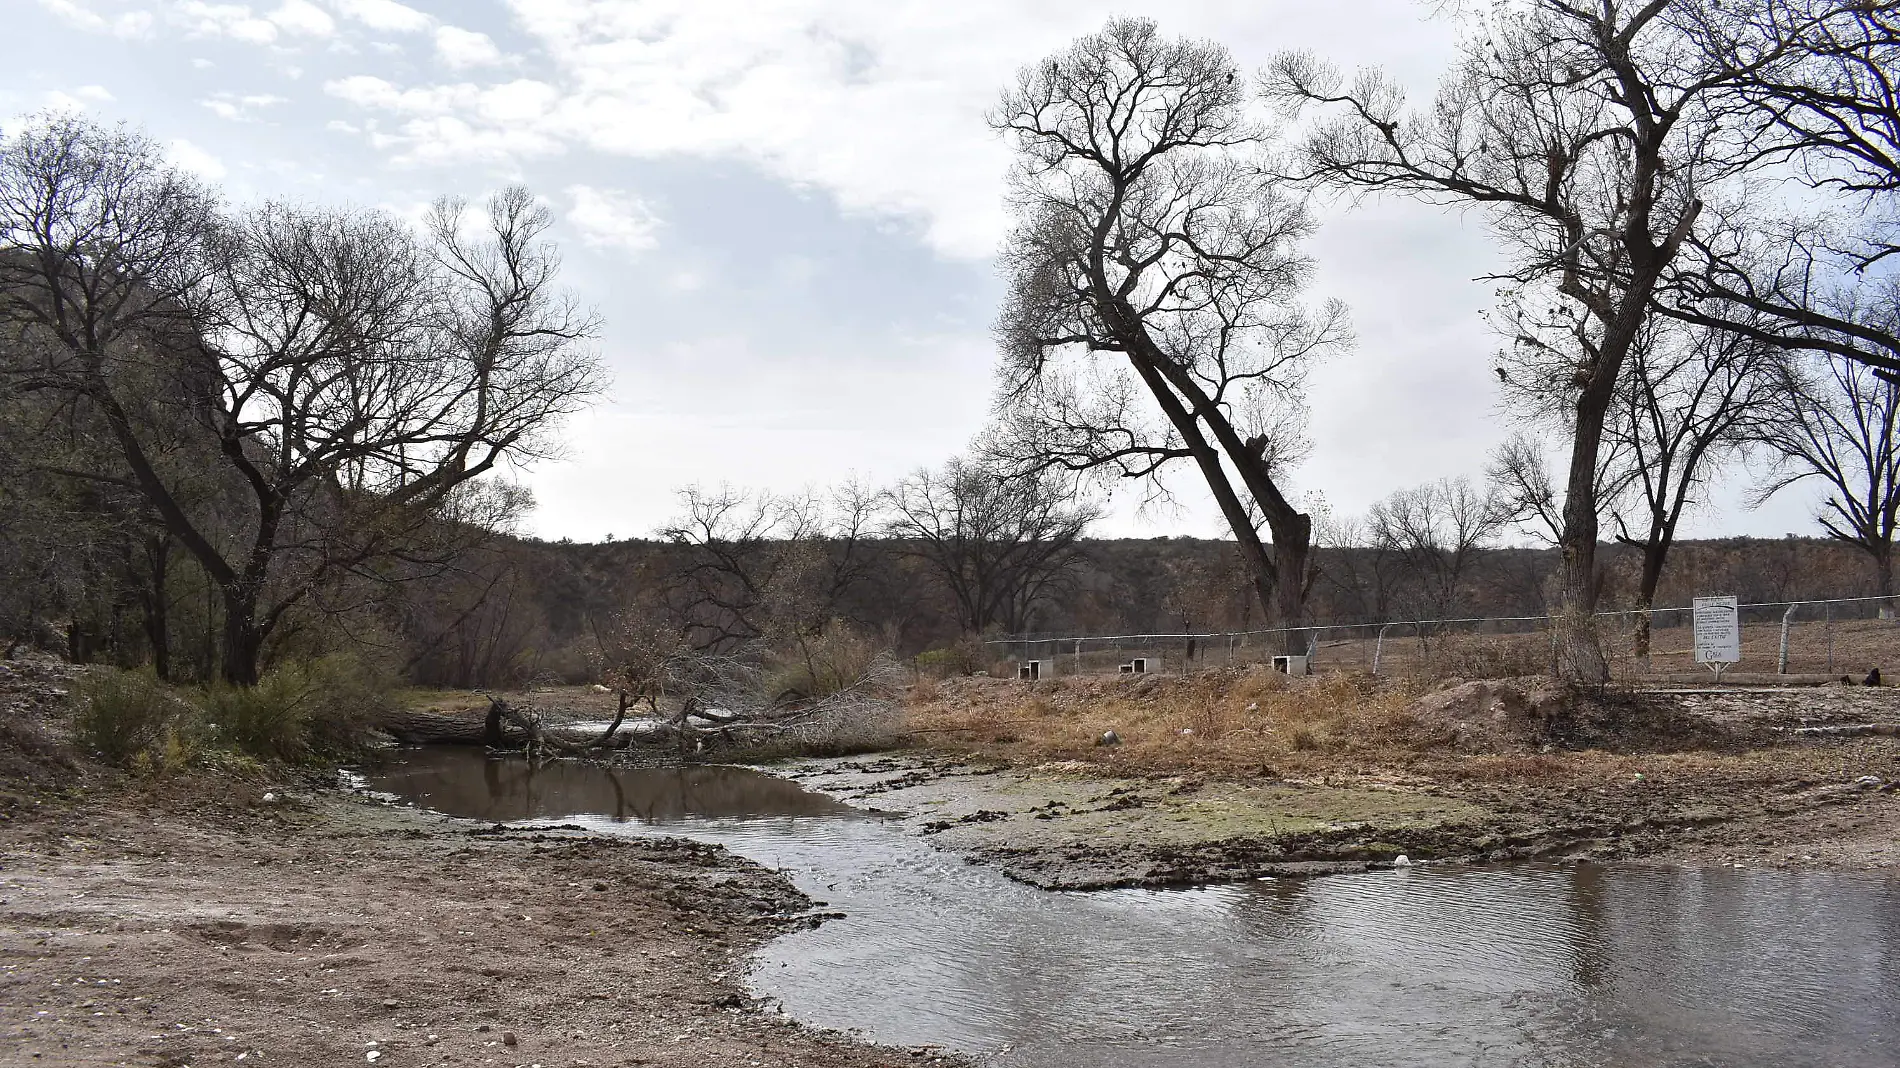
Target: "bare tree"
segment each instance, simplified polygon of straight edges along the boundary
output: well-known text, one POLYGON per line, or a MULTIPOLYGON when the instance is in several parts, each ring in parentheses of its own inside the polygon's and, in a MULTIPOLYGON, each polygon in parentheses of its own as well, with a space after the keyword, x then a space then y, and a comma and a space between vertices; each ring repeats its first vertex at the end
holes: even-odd
POLYGON ((1824 352, 1900 373, 1900 331, 1887 312, 1900 281, 1894 213, 1900 188, 1900 101, 1891 72, 1900 67, 1900 6, 1861 0, 1743 0, 1695 6, 1688 34, 1708 62, 1736 73, 1726 87, 1728 138, 1741 168, 1761 188, 1769 182, 1800 181, 1810 192, 1797 215, 1791 199, 1739 196, 1725 209, 1726 223, 1693 240, 1706 266, 1680 279, 1680 312, 1701 323, 1718 324, 1785 347, 1824 352), (1869 291, 1887 295, 1880 299, 1863 299, 1869 291))
POLYGON ((1365 522, 1351 518, 1324 521, 1316 525, 1317 580, 1332 588, 1335 604, 1343 607, 1345 619, 1367 622, 1383 622, 1393 618, 1403 563, 1396 554, 1373 537, 1365 522))
POLYGON ((1723 465, 1736 458, 1754 439, 1758 421, 1776 395, 1782 358, 1780 350, 1734 332, 1653 319, 1631 351, 1606 430, 1627 466, 1615 479, 1624 491, 1612 507, 1617 541, 1642 550, 1633 639, 1633 655, 1647 659, 1650 650, 1651 610, 1667 558, 1685 512, 1705 500, 1704 489, 1723 465))
POLYGON ((1468 478, 1446 479, 1395 492, 1372 507, 1367 520, 1373 544, 1401 562, 1405 581, 1400 584, 1400 597, 1412 602, 1404 608, 1417 619, 1450 618, 1464 608, 1473 567, 1485 549, 1492 545, 1509 519, 1497 496, 1475 488, 1468 478))
POLYGON ((96 406, 142 498, 221 591, 223 675, 234 684, 255 683, 265 642, 292 611, 311 605, 343 578, 376 579, 379 562, 401 555, 472 479, 548 452, 548 429, 598 390, 598 365, 579 345, 594 327, 555 287, 558 259, 543 239, 552 215, 521 188, 492 197, 479 238, 467 235, 460 201, 439 200, 428 219, 426 240, 385 216, 269 206, 227 222, 207 193, 164 163, 157 147, 140 135, 69 118, 48 119, 17 134, 0 151, 0 289, 5 315, 46 340, 42 360, 9 369, 20 388, 60 390, 96 406), (221 481, 241 507, 195 508, 161 462, 174 436, 187 432, 216 443, 221 481), (162 420, 143 417, 155 403, 166 408, 162 420))
POLYGON ((680 492, 683 514, 659 532, 661 537, 679 547, 684 554, 668 581, 670 610, 691 648, 729 653, 756 642, 799 642, 815 637, 840 616, 850 592, 865 578, 876 552, 871 540, 875 496, 858 486, 847 486, 828 494, 793 496, 694 486, 680 492))
POLYGON ((1046 61, 1022 70, 989 119, 1018 150, 1010 186, 1016 222, 1002 257, 1009 293, 998 331, 1005 351, 998 452, 1022 471, 1059 468, 1155 482, 1164 471, 1185 460, 1197 468, 1240 547, 1261 605, 1290 631, 1303 620, 1313 521, 1289 500, 1281 480, 1302 449, 1299 418, 1305 370, 1314 359, 1348 342, 1343 309, 1334 304, 1315 317, 1294 303, 1311 268, 1298 246, 1314 229, 1310 215, 1258 167, 1255 154, 1266 132, 1245 116, 1246 88, 1226 50, 1210 42, 1166 39, 1145 19, 1117 19, 1046 61), (1259 534, 1260 521, 1271 534, 1271 551, 1259 534))
POLYGON ((889 517, 883 528, 897 553, 922 561, 942 583, 955 604, 958 626, 966 633, 980 633, 997 626, 1012 634, 1027 632, 1039 607, 1085 558, 1080 541, 1100 512, 1078 499, 1072 485, 1049 471, 1009 479, 968 460, 953 459, 939 471, 921 470, 898 482, 884 497, 889 517))
POLYGON ((1287 168, 1298 179, 1346 190, 1394 192, 1441 204, 1480 207, 1512 255, 1505 296, 1548 289, 1575 312, 1578 359, 1565 383, 1572 443, 1560 510, 1562 675, 1591 684, 1608 679, 1608 666, 1595 632, 1599 460, 1618 382, 1662 283, 1697 224, 1715 154, 1722 151, 1720 90, 1747 73, 1684 46, 1680 17, 1695 6, 1693 0, 1634 3, 1513 0, 1493 6, 1473 26, 1457 62, 1428 111, 1407 113, 1403 91, 1377 72, 1364 72, 1348 86, 1334 70, 1303 54, 1282 55, 1262 75, 1266 90, 1292 113, 1314 107, 1326 114, 1308 134, 1287 168))
POLYGON ((1833 357, 1816 357, 1805 367, 1793 368, 1776 390, 1758 439, 1779 457, 1778 472, 1755 493, 1758 502, 1785 488, 1810 479, 1819 479, 1828 490, 1817 517, 1828 536, 1862 550, 1872 564, 1878 595, 1890 598, 1894 591, 1892 559, 1896 517, 1900 512, 1900 385, 1866 364, 1833 357))

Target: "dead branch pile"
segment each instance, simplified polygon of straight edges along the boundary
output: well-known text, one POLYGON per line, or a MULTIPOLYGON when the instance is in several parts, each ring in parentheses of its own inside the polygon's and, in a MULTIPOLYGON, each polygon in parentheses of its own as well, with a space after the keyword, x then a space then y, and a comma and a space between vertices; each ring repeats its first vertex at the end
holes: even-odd
POLYGON ((600 757, 636 747, 672 748, 682 756, 751 756, 853 752, 888 745, 902 733, 901 670, 889 657, 876 657, 853 682, 815 697, 791 689, 771 694, 766 673, 756 659, 739 655, 681 653, 637 691, 620 690, 616 716, 603 733, 580 739, 546 722, 539 708, 490 696, 486 721, 421 712, 407 713, 384 728, 399 740, 411 744, 481 744, 497 749, 524 750, 531 758, 600 757), (626 725, 629 711, 643 704, 651 715, 626 725), (678 698, 677 711, 662 715, 662 701, 678 698))

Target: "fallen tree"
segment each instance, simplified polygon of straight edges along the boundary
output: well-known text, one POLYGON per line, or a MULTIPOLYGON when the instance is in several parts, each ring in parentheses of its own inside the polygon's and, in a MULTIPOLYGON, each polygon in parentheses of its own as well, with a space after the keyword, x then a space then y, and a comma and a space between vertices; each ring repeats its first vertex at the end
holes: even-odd
POLYGON ((485 717, 418 710, 405 711, 386 722, 383 729, 400 743, 482 745, 494 750, 522 751, 535 760, 563 757, 606 759, 627 749, 675 750, 681 758, 789 753, 827 753, 857 751, 886 745, 901 736, 900 673, 888 657, 878 657, 851 683, 815 696, 790 688, 771 693, 763 669, 752 659, 734 655, 680 654, 661 674, 618 690, 616 714, 604 731, 584 737, 547 718, 535 704, 489 695, 485 717), (628 711, 643 703, 653 713, 627 726, 628 711), (663 703, 673 709, 662 715, 663 703))

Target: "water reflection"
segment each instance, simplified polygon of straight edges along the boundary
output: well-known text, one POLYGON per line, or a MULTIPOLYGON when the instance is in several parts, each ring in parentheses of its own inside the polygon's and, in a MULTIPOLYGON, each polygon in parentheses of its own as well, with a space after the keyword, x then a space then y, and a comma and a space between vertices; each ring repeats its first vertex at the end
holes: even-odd
POLYGON ((760 954, 753 984, 801 1018, 903 1044, 939 1043, 1022 1066, 1460 1065, 1803 1066, 1900 1063, 1900 883, 1885 879, 1743 871, 1534 866, 1451 871, 1431 869, 1162 892, 1040 893, 939 851, 887 821, 837 818, 850 810, 792 784, 738 768, 617 774, 611 785, 593 768, 523 779, 520 766, 432 753, 374 783, 440 809, 489 818, 569 818, 630 834, 653 822, 787 869, 801 886, 848 916, 777 940, 760 954))
POLYGON ((793 782, 746 768, 714 766, 611 768, 571 761, 555 762, 536 768, 519 759, 488 758, 484 752, 470 748, 440 747, 405 751, 383 767, 370 770, 365 777, 372 788, 395 794, 437 811, 470 818, 500 821, 592 815, 616 821, 667 824, 696 819, 751 819, 788 816, 852 816, 858 811, 826 795, 810 792, 793 782))

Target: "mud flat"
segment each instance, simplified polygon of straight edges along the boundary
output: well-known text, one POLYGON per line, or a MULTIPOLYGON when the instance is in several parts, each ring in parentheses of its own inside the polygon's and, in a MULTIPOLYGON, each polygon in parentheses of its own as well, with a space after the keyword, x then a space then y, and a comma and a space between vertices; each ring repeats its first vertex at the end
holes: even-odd
POLYGON ((362 802, 324 791, 264 802, 265 785, 234 781, 218 804, 121 792, 76 802, 19 798, 0 824, 0 1064, 21 1065, 387 1064, 606 1065, 833 1065, 854 1068, 928 1062, 935 1053, 877 1049, 845 1036, 806 1028, 750 999, 743 984, 747 960, 757 946, 788 929, 811 924, 810 902, 782 877, 714 846, 671 838, 615 839, 555 829, 512 829, 362 802))
POLYGON ((926 750, 869 758, 800 761, 772 769, 811 788, 901 819, 913 832, 1030 885, 1051 890, 1184 886, 1275 876, 1325 875, 1389 867, 1396 861, 1487 862, 1506 860, 1675 860, 1818 868, 1882 868, 1900 865, 1900 769, 1886 753, 1886 776, 1815 769, 1805 760, 1773 773, 1753 774, 1754 764, 1701 766, 1658 758, 1649 773, 1630 772, 1622 758, 1607 759, 1600 775, 1552 783, 1459 781, 1414 774, 1343 776, 1320 780, 1236 781, 1183 776, 1131 776, 1079 760, 1017 767, 926 750))

